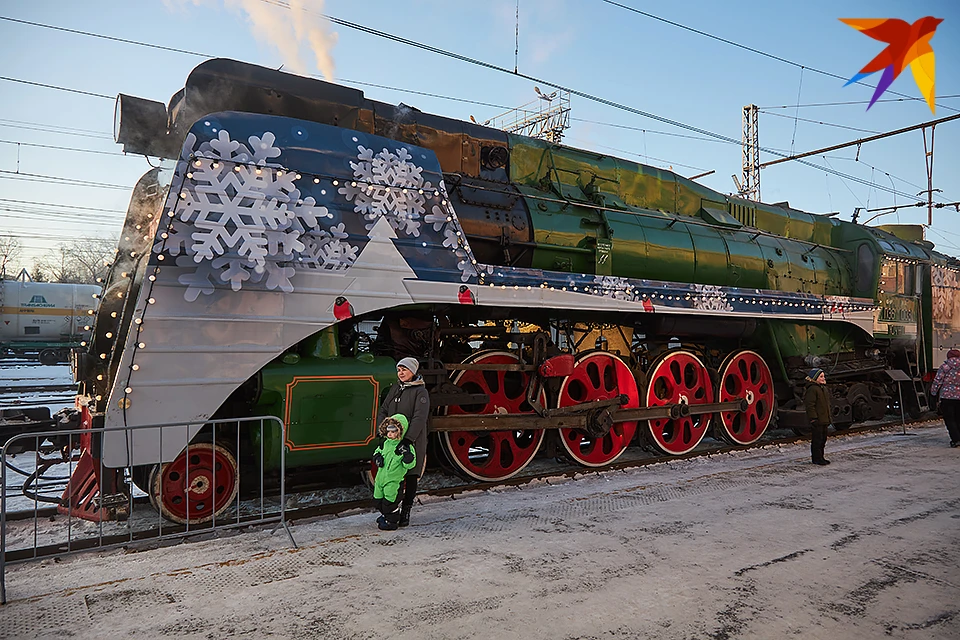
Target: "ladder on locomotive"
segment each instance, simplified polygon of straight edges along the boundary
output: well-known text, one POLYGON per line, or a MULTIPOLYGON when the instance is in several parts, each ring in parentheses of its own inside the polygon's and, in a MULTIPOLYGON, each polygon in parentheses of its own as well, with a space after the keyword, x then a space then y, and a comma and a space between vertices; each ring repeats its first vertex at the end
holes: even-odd
POLYGON ((917 353, 916 349, 908 346, 904 351, 909 374, 911 378, 914 391, 916 397, 917 407, 921 414, 930 410, 928 399, 925 390, 923 381, 920 375, 917 353))

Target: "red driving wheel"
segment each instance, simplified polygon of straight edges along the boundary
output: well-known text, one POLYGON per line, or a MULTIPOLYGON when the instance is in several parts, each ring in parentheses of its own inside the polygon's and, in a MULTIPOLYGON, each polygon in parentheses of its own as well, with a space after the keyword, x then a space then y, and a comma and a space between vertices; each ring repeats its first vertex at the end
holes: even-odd
MULTIPOLYGON (((678 350, 665 353, 650 369, 645 397, 647 406, 652 407, 676 404, 706 404, 714 402, 714 394, 708 371, 696 355, 686 351, 678 350)), ((662 418, 647 420, 648 430, 646 434, 655 447, 667 454, 680 455, 689 452, 698 445, 704 436, 710 423, 710 414, 680 416, 676 418, 662 418)))
MULTIPOLYGON (((639 408, 639 394, 635 378, 627 365, 616 355, 602 351, 585 352, 577 358, 573 373, 565 378, 560 389, 558 407, 564 407, 591 401, 608 399, 624 393, 628 399, 620 408, 639 408)), ((559 428, 560 438, 568 454, 577 462, 585 466, 598 467, 611 463, 623 453, 635 435, 637 422, 616 422, 607 433, 597 438, 577 429, 559 428)))
POLYGON ((715 430, 721 438, 732 444, 746 445, 757 441, 769 426, 773 417, 776 404, 772 376, 770 370, 761 356, 753 351, 746 350, 730 354, 725 360, 721 370, 719 393, 719 403, 742 399, 747 400, 747 408, 745 412, 735 411, 720 412, 720 420, 715 430))
MULTIPOLYGON (((523 430, 442 432, 441 442, 450 461, 466 474, 478 480, 494 482, 507 479, 517 474, 533 460, 545 436, 542 429, 523 430)), ((535 413, 525 398, 530 377, 525 371, 460 370, 451 381, 468 394, 488 394, 490 400, 485 404, 447 407, 447 415, 514 414, 535 413)), ((519 358, 514 354, 506 351, 485 351, 471 355, 462 364, 495 365, 520 364, 519 358)), ((545 394, 541 391, 539 402, 545 403, 545 394)))

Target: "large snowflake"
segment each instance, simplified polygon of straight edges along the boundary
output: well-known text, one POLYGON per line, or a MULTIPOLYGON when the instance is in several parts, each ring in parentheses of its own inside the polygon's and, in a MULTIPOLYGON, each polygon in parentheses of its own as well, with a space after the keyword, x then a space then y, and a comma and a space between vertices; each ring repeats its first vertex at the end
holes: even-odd
POLYGON ((295 184, 298 175, 268 161, 280 156, 281 150, 274 145, 275 135, 269 132, 247 138, 249 146, 231 139, 227 131, 221 130, 216 139, 204 142, 195 149, 196 137, 191 133, 184 148, 192 150, 178 208, 178 221, 159 243, 157 248, 177 257, 178 266, 196 265, 195 271, 180 276, 180 282, 188 287, 184 298, 193 302, 201 293, 212 294, 215 282, 229 282, 233 290, 239 290, 245 281, 259 282, 266 276, 266 287, 291 292, 295 264, 334 271, 346 269, 356 261, 358 249, 349 244, 342 224, 324 227, 333 217, 326 207, 318 206, 312 197, 303 198, 295 184))
POLYGON ((410 162, 411 156, 407 149, 399 148, 395 154, 385 149, 375 155, 372 150, 359 145, 358 161, 350 163, 358 182, 347 183, 338 191, 355 204, 354 211, 365 216, 367 230, 372 229, 378 219, 385 216, 395 230, 417 238, 420 233, 421 217, 425 210, 426 196, 433 188, 430 182, 423 179, 422 167, 410 162))
POLYGON ((366 229, 370 231, 382 216, 398 234, 419 238, 425 222, 438 235, 440 244, 455 254, 462 281, 466 281, 477 275, 476 264, 466 243, 465 235, 451 206, 443 182, 435 186, 422 177, 423 168, 411 161, 412 157, 407 148, 399 147, 395 153, 385 148, 375 155, 372 149, 358 145, 357 161, 350 163, 356 180, 344 184, 338 192, 354 204, 354 211, 363 215, 366 229))

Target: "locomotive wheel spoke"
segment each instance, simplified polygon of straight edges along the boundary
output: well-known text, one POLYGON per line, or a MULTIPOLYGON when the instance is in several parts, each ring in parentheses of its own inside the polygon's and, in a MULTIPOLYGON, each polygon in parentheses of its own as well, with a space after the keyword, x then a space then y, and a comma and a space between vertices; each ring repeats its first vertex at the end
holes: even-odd
POLYGON ((729 354, 721 368, 719 395, 719 403, 740 399, 746 399, 748 404, 746 411, 721 412, 716 430, 719 436, 731 444, 747 445, 753 443, 763 435, 771 422, 774 414, 775 402, 772 374, 762 357, 755 352, 747 350, 729 354))
MULTIPOLYGON (((635 378, 627 365, 616 355, 601 351, 582 353, 577 359, 573 373, 565 378, 559 393, 559 408, 592 401, 608 399, 624 393, 629 399, 621 408, 639 408, 639 394, 635 378)), ((601 437, 593 437, 578 429, 560 428, 560 439, 568 454, 578 463, 590 467, 604 466, 616 460, 626 449, 635 435, 637 422, 615 422, 611 430, 601 437)))
MULTIPOLYGON (((475 431, 444 432, 440 440, 450 461, 469 476, 482 481, 502 481, 517 474, 533 460, 544 438, 544 430, 475 431)), ((529 376, 526 372, 461 370, 455 376, 452 382, 469 394, 488 394, 490 400, 484 405, 449 406, 446 415, 465 415, 533 413, 533 408, 525 401, 529 376)), ((519 364, 516 354, 504 351, 488 351, 474 354, 465 360, 462 364, 519 364)), ((545 403, 545 394, 541 393, 540 402, 545 403)))
MULTIPOLYGON (((646 406, 651 407, 675 404, 708 404, 713 402, 714 394, 708 371, 698 357, 692 353, 680 350, 668 352, 651 367, 645 396, 646 406)), ((679 418, 648 419, 646 435, 655 447, 667 454, 682 455, 694 449, 704 437, 711 420, 708 414, 680 416, 679 418)))
POLYGON ((180 524, 201 524, 212 520, 228 508, 236 497, 239 487, 239 472, 236 460, 232 453, 222 446, 204 442, 189 445, 174 461, 154 468, 150 481, 150 498, 153 505, 158 508, 163 516, 180 524))

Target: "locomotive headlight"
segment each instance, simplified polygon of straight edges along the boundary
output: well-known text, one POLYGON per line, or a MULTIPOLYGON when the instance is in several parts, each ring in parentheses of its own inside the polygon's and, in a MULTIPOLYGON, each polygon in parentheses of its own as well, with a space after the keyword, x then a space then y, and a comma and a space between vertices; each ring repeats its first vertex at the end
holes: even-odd
POLYGON ((140 366, 137 364, 133 364, 131 368, 135 371, 139 370, 140 366))

